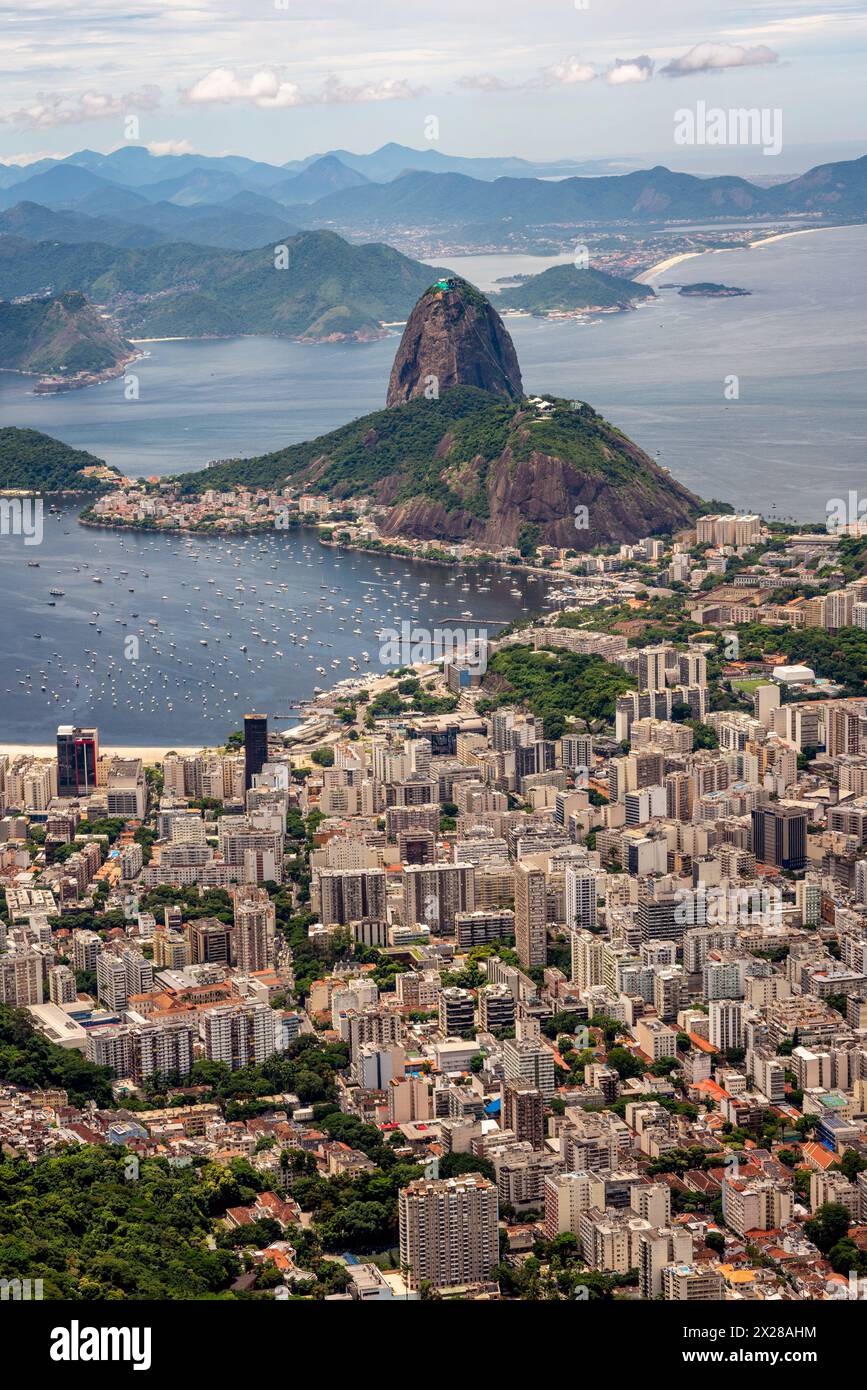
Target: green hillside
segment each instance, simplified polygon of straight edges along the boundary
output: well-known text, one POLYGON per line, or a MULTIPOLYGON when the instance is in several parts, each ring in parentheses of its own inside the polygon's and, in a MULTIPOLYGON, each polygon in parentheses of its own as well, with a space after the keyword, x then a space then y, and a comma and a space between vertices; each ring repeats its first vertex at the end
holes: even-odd
POLYGON ((285 240, 285 254, 272 244, 242 253, 180 243, 145 248, 128 248, 92 243, 65 245, 52 242, 28 242, 16 237, 0 237, 0 295, 10 298, 40 292, 49 283, 55 291, 80 290, 97 303, 108 306, 129 336, 228 336, 238 334, 272 334, 323 339, 335 334, 367 334, 378 331, 381 322, 404 319, 431 280, 431 269, 382 244, 352 245, 332 232, 307 232, 285 240))
MULTIPOLYGON (((105 470, 108 466, 100 459, 83 450, 77 450, 36 430, 7 427, 0 429, 0 490, 24 490, 36 492, 73 491, 100 491, 106 486, 105 480, 82 474, 84 468, 98 468, 105 470)), ((118 477, 122 476, 114 469, 110 469, 118 477)))
POLYGON ((119 365, 131 355, 133 350, 112 322, 99 314, 79 291, 71 291, 59 295, 29 300, 23 303, 0 302, 0 368, 30 372, 55 374, 98 373, 119 365))
POLYGON ((649 287, 628 279, 591 268, 580 270, 571 264, 554 266, 513 288, 504 289, 494 300, 498 308, 520 309, 537 314, 556 312, 570 312, 593 308, 627 307, 636 302, 654 297, 654 291, 649 287))

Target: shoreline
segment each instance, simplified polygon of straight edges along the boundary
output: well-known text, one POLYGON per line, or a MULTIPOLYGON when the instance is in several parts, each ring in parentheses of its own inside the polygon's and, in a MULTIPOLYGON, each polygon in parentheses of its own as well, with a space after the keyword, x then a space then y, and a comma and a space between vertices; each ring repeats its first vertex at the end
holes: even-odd
MULTIPOLYGON (((163 761, 167 753, 174 752, 182 756, 192 755, 204 750, 202 745, 184 745, 169 743, 157 745, 127 745, 116 743, 100 744, 100 754, 117 754, 128 757, 139 757, 149 764, 163 761)), ((23 755, 38 758, 55 758, 57 751, 56 743, 0 743, 0 755, 14 757, 23 755)))
POLYGON ((717 254, 745 250, 750 251, 792 237, 852 228, 864 225, 863 223, 807 227, 779 232, 749 242, 742 246, 722 247, 708 247, 698 251, 678 253, 657 263, 645 271, 634 277, 636 283, 645 284, 651 278, 671 269, 687 260, 703 255, 717 254))

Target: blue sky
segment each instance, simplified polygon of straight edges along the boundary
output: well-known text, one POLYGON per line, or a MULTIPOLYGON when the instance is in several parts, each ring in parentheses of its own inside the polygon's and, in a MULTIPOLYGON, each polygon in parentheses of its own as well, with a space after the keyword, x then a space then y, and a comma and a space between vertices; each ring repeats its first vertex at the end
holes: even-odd
POLYGON ((721 107, 777 107, 783 112, 786 145, 773 170, 757 150, 702 155, 708 172, 734 159, 741 167, 777 174, 828 158, 867 152, 867 105, 863 98, 867 27, 867 3, 854 0, 585 0, 479 0, 315 0, 132 0, 126 11, 107 0, 20 0, 0 10, 0 159, 22 159, 89 148, 107 151, 125 142, 125 118, 138 115, 141 142, 160 152, 241 153, 279 163, 337 146, 364 152, 392 140, 422 149, 432 115, 440 122, 436 148, 455 154, 517 154, 530 158, 655 158, 685 168, 697 155, 674 147, 673 112, 702 100, 721 107))

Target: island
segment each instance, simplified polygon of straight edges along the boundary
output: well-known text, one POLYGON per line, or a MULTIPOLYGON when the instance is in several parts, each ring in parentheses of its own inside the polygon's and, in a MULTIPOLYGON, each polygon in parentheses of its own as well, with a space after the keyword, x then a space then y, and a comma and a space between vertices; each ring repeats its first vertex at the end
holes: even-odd
POLYGON ((580 269, 571 264, 555 265, 512 288, 501 290, 496 297, 497 308, 546 316, 556 316, 595 312, 614 312, 633 308, 637 303, 655 298, 653 288, 627 278, 592 268, 580 269))
POLYGON ((752 291, 740 287, 736 287, 710 282, 698 282, 687 285, 667 285, 660 287, 667 289, 678 289, 680 295, 687 297, 716 298, 741 297, 751 295, 752 291))

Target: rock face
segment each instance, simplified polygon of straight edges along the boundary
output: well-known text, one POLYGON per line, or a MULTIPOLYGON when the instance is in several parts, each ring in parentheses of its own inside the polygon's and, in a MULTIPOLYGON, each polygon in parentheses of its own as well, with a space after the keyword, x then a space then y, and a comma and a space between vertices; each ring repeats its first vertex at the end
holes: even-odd
POLYGON ((455 386, 472 386, 518 400, 523 396, 521 373, 513 343, 499 316, 487 300, 473 287, 459 277, 450 277, 434 284, 417 302, 406 325, 393 365, 387 393, 387 406, 400 405, 417 396, 436 396, 442 391, 455 386))

